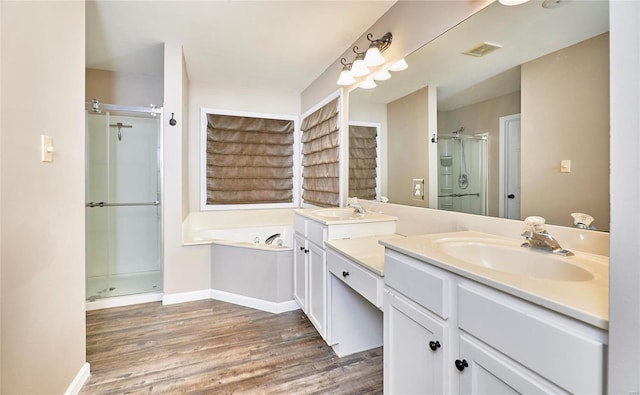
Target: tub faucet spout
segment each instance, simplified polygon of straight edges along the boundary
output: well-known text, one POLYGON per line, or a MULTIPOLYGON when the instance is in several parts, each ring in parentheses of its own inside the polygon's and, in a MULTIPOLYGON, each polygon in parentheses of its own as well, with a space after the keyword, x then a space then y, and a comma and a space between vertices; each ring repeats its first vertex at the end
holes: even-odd
POLYGON ((272 245, 273 241, 282 235, 279 233, 277 233, 270 236, 265 240, 265 244, 268 245, 272 245))

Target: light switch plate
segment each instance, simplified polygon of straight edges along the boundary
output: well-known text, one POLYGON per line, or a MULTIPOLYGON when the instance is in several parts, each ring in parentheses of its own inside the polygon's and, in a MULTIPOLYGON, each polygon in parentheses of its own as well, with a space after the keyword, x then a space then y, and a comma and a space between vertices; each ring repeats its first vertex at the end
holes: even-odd
POLYGON ((412 189, 412 199, 415 200, 424 200, 425 191, 424 184, 424 179, 413 179, 412 184, 413 188, 412 189))
POLYGON ((53 160, 53 149, 52 138, 51 136, 41 135, 41 161, 44 162, 52 162, 53 160))
POLYGON ((571 160, 561 160, 560 167, 560 172, 563 173, 570 173, 571 171, 571 160))

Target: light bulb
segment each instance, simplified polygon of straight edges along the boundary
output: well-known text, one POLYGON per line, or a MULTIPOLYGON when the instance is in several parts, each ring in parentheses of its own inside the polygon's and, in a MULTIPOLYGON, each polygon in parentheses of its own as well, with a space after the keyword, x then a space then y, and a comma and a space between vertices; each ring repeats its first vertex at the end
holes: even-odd
POLYGON ((338 81, 337 79, 337 84, 342 86, 351 85, 355 83, 356 81, 351 72, 348 68, 345 67, 341 72, 338 81))
POLYGON ((404 58, 403 58, 391 65, 388 70, 393 71, 400 71, 404 70, 408 68, 408 64, 406 62, 404 58))
POLYGON ((358 87, 364 89, 372 89, 376 87, 376 84, 374 80, 372 79, 367 79, 359 84, 358 87))
POLYGON ((363 76, 369 73, 370 71, 366 65, 362 57, 358 57, 354 61, 352 65, 351 72, 354 77, 358 77, 363 76))
POLYGON ((388 70, 384 69, 385 70, 381 70, 373 74, 373 79, 376 80, 380 81, 387 80, 391 78, 391 75, 388 70))
POLYGON ((375 43, 372 43, 366 52, 364 60, 365 64, 370 67, 379 65, 384 64, 385 60, 380 51, 378 47, 375 43))

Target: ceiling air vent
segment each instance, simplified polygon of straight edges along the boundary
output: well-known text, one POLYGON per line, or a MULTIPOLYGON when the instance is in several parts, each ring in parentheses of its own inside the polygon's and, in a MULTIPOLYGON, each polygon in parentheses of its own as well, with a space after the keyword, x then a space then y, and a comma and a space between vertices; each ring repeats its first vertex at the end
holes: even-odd
POLYGON ((483 43, 472 48, 462 53, 463 54, 476 57, 481 57, 486 55, 502 47, 500 45, 487 42, 483 42, 483 43))

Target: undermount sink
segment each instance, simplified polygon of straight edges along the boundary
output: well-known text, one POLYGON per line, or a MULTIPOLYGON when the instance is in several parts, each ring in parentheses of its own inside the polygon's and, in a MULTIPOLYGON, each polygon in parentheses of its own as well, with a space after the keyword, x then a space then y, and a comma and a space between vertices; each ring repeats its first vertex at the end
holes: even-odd
POLYGON ((316 209, 312 211, 313 215, 330 219, 337 219, 342 220, 362 218, 366 216, 369 213, 359 213, 355 212, 353 208, 323 208, 321 209, 316 209))
POLYGON ((589 261, 589 257, 581 256, 564 257, 547 252, 518 246, 513 244, 492 239, 472 238, 459 239, 455 238, 444 238, 433 243, 444 254, 456 259, 493 270, 542 279, 562 281, 591 281, 594 277, 593 273, 580 266, 581 262, 589 261))

